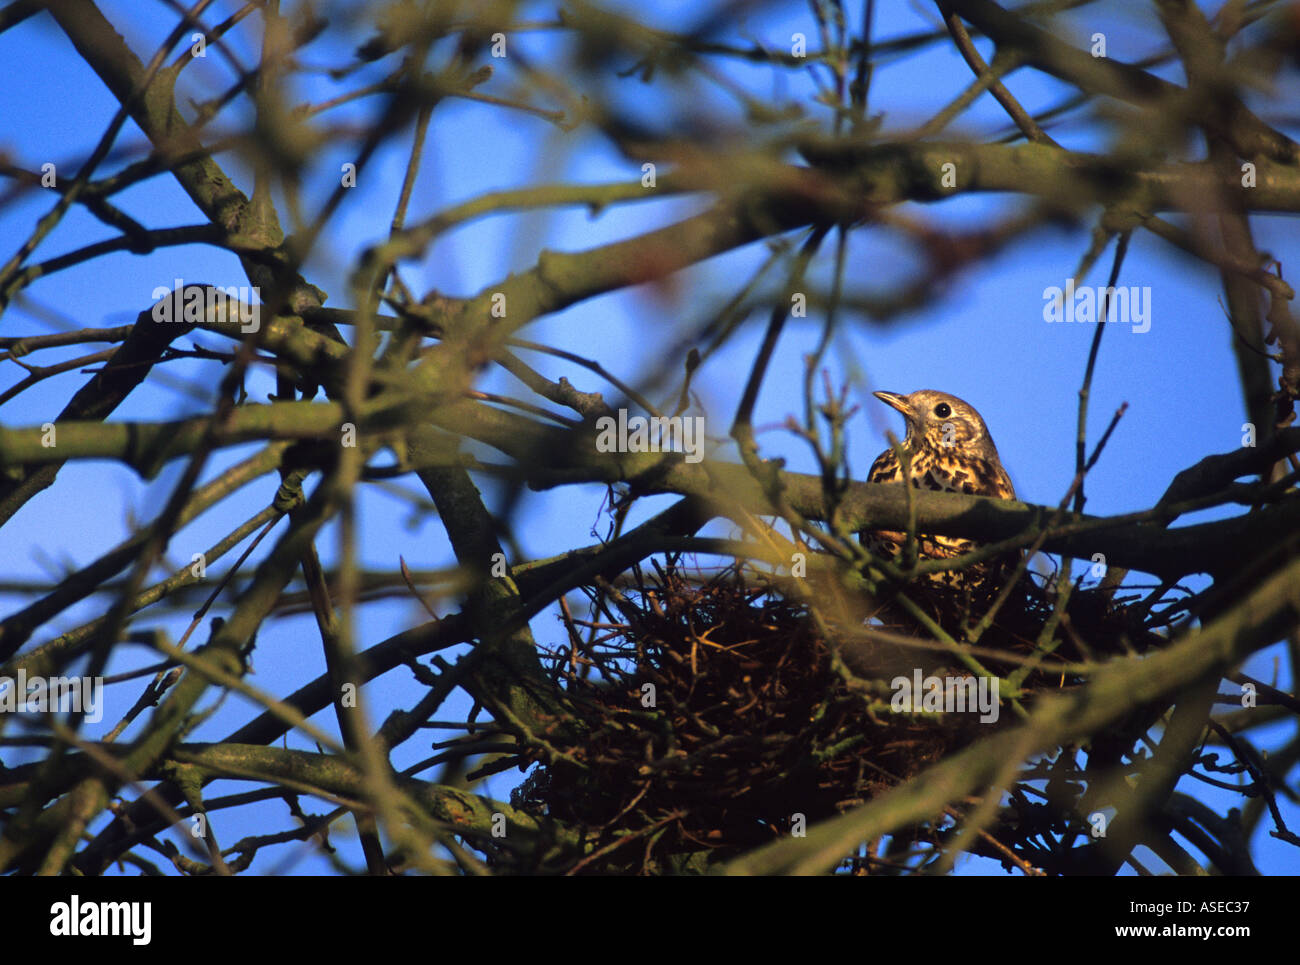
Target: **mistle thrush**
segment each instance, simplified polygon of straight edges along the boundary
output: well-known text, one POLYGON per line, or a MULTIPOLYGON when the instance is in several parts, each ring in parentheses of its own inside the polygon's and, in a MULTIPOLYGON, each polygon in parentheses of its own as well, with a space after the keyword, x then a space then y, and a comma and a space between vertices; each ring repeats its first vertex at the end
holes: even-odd
MULTIPOLYGON (((901 413, 906 421, 906 436, 902 446, 910 458, 910 485, 919 488, 1015 499, 1015 492, 982 417, 972 406, 954 396, 931 390, 920 390, 907 395, 875 391, 875 396, 901 413)), ((927 587, 952 596, 954 591, 964 597, 967 611, 972 603, 989 603, 1019 557, 1013 554, 1006 558, 975 564, 961 571, 931 574, 927 587)), ((952 558, 970 552, 979 545, 970 539, 933 534, 918 534, 918 556, 922 559, 952 558)), ((898 557, 907 534, 893 531, 862 530, 857 537, 875 556, 898 557)), ((868 482, 902 482, 904 473, 898 457, 891 446, 875 459, 868 476, 868 482)))

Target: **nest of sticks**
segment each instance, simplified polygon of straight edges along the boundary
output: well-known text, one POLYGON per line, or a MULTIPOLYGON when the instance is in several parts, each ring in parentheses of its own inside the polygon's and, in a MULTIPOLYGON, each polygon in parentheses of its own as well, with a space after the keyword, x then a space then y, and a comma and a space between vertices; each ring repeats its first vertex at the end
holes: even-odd
MULTIPOLYGON (((565 694, 573 741, 549 739, 552 752, 514 793, 515 804, 584 832, 602 861, 586 869, 638 874, 691 869, 674 865, 674 856, 722 859, 852 808, 911 778, 948 754, 1015 720, 1004 705, 993 722, 978 712, 932 712, 898 703, 899 678, 955 680, 973 701, 975 675, 957 653, 920 644, 921 627, 889 603, 874 602, 868 619, 839 600, 796 598, 779 581, 740 561, 707 577, 672 558, 649 573, 637 567, 618 581, 591 589, 599 619, 584 627, 569 620, 570 647, 554 653, 554 672, 565 694)), ((1059 669, 1061 660, 1093 659, 1100 650, 1132 650, 1124 609, 1096 590, 1073 594, 1065 638, 1052 659, 1024 677, 1022 699, 1080 684, 1080 679, 1059 669), (1073 642, 1090 641, 1084 653, 1073 642)), ((990 672, 1004 674, 1023 663, 1052 612, 1051 601, 1037 582, 1023 580, 975 649, 990 672)), ((904 835, 910 842, 938 842, 942 834, 943 814, 904 835)))

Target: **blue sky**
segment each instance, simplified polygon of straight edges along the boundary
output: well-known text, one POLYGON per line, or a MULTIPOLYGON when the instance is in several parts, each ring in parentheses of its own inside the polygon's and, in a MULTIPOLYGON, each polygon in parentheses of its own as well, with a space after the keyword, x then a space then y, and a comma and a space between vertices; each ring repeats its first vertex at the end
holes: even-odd
MULTIPOLYGON (((870 391, 936 389, 964 397, 984 415, 1022 500, 1055 505, 1073 478, 1076 401, 1094 326, 1046 324, 1042 317, 1045 289, 1064 284, 1088 244, 1091 221, 1073 230, 1045 229, 953 278, 940 299, 884 328, 849 320, 826 359, 834 379, 852 379, 852 396, 862 404, 850 441, 851 469, 860 479, 899 421, 870 391)), ((1206 455, 1234 450, 1245 418, 1218 276, 1148 235, 1136 234, 1119 283, 1151 288, 1152 321, 1145 334, 1114 324, 1104 336, 1092 392, 1090 446, 1122 402, 1130 407, 1088 482, 1088 513, 1111 514, 1151 507, 1176 473, 1206 455)), ((439 106, 412 205, 410 221, 486 191, 545 182, 597 182, 639 178, 640 166, 585 129, 567 133, 539 118, 461 100, 439 106)), ((69 174, 97 140, 118 105, 49 20, 40 16, 0 35, 0 56, 15 66, 0 93, 0 149, 29 169, 51 160, 69 174)), ((620 377, 636 383, 659 361, 647 348, 700 325, 767 256, 759 243, 683 271, 669 284, 601 296, 528 326, 520 336, 598 359, 620 377)), ((51 579, 95 559, 158 509, 179 476, 178 464, 148 483, 120 467, 77 462, 6 526, 0 581, 51 579)), ((488 218, 452 231, 402 271, 412 289, 469 295, 534 264, 540 246, 569 252, 628 237, 699 211, 707 199, 687 197, 615 207, 594 218, 582 208, 488 218)), ((4 316, 4 335, 47 332, 51 316, 77 326, 125 325, 171 279, 245 284, 234 256, 195 244, 143 255, 113 254, 39 281, 4 316)), ((409 133, 383 147, 350 193, 305 274, 345 307, 347 271, 357 253, 386 235, 409 146, 409 133)), ((872 83, 872 106, 888 131, 924 121, 968 84, 970 71, 947 43, 881 65, 872 83)), ((415 570, 451 566, 454 559, 435 515, 416 515, 389 488, 361 492, 362 564, 391 571, 400 555, 415 570)), ((814 468, 805 445, 778 427, 788 415, 801 416, 802 356, 817 343, 821 319, 815 316, 788 326, 754 415, 764 456, 783 456, 795 472, 814 468)), ((604 528, 600 486, 528 494, 512 524, 526 556, 547 557, 604 528)), ((603 81, 602 91, 667 128, 677 119, 720 131, 736 127, 732 97, 718 89, 646 87, 633 76, 603 81)), ((310 615, 271 620, 260 634, 252 683, 282 694, 324 670, 310 615)), ((211 363, 169 365, 114 413, 113 420, 158 420, 203 413, 221 375, 211 363)), ((758 318, 695 378, 711 437, 725 437, 763 332, 758 318)), ((882 292, 917 269, 917 254, 894 232, 859 229, 850 236, 846 278, 850 291, 882 292)), ((1152 52, 1162 35, 1147 15, 1113 3, 1071 14, 1075 39, 1105 31, 1112 56, 1131 60, 1152 52)), ((180 564, 269 501, 277 481, 262 481, 187 528, 172 543, 169 558, 180 564)), ((159 177, 120 194, 115 201, 150 227, 198 223, 202 218, 175 182, 159 177)), ((902 207, 899 213, 949 230, 978 228, 1024 203, 1016 199, 985 195, 902 207)), ((43 382, 0 409, 4 426, 36 426, 57 413, 87 376, 71 373, 43 382)), ((173 21, 162 5, 120 0, 99 5, 145 60, 173 21)), ((804 5, 786 4, 748 16, 744 35, 782 49, 801 30, 815 47, 816 29, 804 5)), ((718 62, 718 69, 756 96, 807 102, 808 75, 718 62)), ((0 247, 10 254, 52 204, 49 195, 27 193, 0 207, 0 247)), ((34 254, 36 262, 109 235, 109 230, 76 208, 34 254)), ((365 607, 359 628, 362 640, 378 640, 425 619, 417 608, 399 600, 365 607)), ((886 39, 937 26, 925 5, 879 4, 876 36, 886 39)), ((1300 260, 1293 220, 1255 217, 1256 244, 1290 267, 1300 260)), ((229 66, 214 56, 183 74, 182 95, 199 101, 230 84, 229 66)), ((306 176, 309 201, 331 190, 353 150, 342 144, 321 152, 306 176)), ((1059 102, 1067 88, 1023 70, 1007 83, 1031 112, 1059 102)), ((979 137, 1007 125, 999 107, 985 95, 948 131, 952 137, 979 137)), ((372 707, 409 706, 422 690, 400 669, 367 688, 372 707)), ((549 65, 564 43, 549 32, 511 34, 508 41, 535 66, 549 65)), ((680 29, 700 17, 701 4, 624 5, 666 28, 680 29)), ((312 65, 341 63, 364 33, 328 34, 303 57, 312 65)), ((590 373, 552 358, 525 355, 541 372, 617 398, 590 373)), ((1070 149, 1101 149, 1109 136, 1100 122, 1048 130, 1070 149)), ((234 696, 194 737, 213 740, 247 717, 247 703, 234 696)), ((1295 869, 1294 852, 1260 839, 1259 861, 1266 874, 1295 869)), ((508 56, 482 92, 513 97, 523 85, 508 56)), ((108 171, 135 158, 143 136, 128 122, 108 171)), ((372 99, 330 113, 332 123, 365 122, 378 107, 372 99)), ((300 95, 314 103, 345 89, 318 75, 304 82, 300 95)), ((564 634, 550 611, 532 623, 539 644, 560 644, 564 634)), ((255 61, 254 26, 229 38, 246 65, 255 61)), ((98 597, 57 621, 66 630, 103 611, 98 597)), ((135 626, 163 626, 178 637, 188 617, 153 617, 146 611, 135 626)), ((1276 649, 1256 656, 1245 670, 1272 681, 1276 649)), ((417 738, 394 757, 400 765, 428 756, 427 742, 417 738)), ((217 818, 218 832, 226 845, 254 829, 217 818)), ((484 791, 504 798, 519 775, 506 773, 488 781, 484 791)), ((135 690, 118 689, 104 728, 135 700, 135 690)), ((248 167, 226 154, 221 164, 249 192, 248 167)), ((248 446, 214 459, 206 478, 256 449, 248 446)), ((553 18, 554 4, 524 5, 524 20, 553 18)), ((12 362, 0 364, 0 391, 24 376, 12 362)), ((1104 285, 1110 249, 1082 283, 1104 285)), ((336 557, 337 533, 331 526, 319 544, 327 561, 336 557)), ((499 372, 482 384, 486 391, 519 389, 499 372)), ((259 375, 247 384, 258 401, 274 388, 259 375)), ((661 498, 639 504, 633 523, 667 504, 661 498)), ((40 365, 77 356, 79 350, 42 352, 40 365)), ((267 826, 284 826, 283 808, 265 806, 267 826)), ((993 864, 969 859, 961 870, 999 873, 993 864)), ((293 871, 323 870, 319 860, 306 854, 293 871)), ((125 652, 110 673, 149 657, 125 652)), ((253 870, 284 869, 269 852, 253 870)), ((12 612, 20 601, 0 594, 0 612, 12 612)), ((449 703, 438 716, 453 719, 466 708, 449 703)), ((215 2, 208 23, 236 7, 215 2)), ((208 790, 215 796, 241 787, 223 781, 208 790)), ((217 336, 198 335, 195 342, 223 349, 217 336)), ((491 505, 501 487, 482 478, 491 505)), ((333 732, 332 712, 314 719, 333 732)), ((812 277, 829 279, 825 258, 812 277)), ((311 747, 296 734, 289 746, 311 747)), ((419 496, 417 483, 397 486, 419 496)))

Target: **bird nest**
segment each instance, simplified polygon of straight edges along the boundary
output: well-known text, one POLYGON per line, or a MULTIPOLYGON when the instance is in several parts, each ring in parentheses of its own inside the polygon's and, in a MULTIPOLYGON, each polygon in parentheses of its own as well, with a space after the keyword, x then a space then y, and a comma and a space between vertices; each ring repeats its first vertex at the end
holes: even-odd
MULTIPOLYGON (((825 605, 791 597, 767 575, 738 562, 707 578, 672 559, 651 574, 636 568, 617 583, 592 589, 600 621, 568 624, 571 645, 553 656, 570 717, 572 740, 548 738, 548 752, 513 797, 515 805, 583 831, 604 871, 676 870, 672 856, 709 854, 712 861, 775 839, 869 800, 1014 718, 1005 707, 992 722, 978 711, 934 712, 899 701, 900 679, 978 682, 954 653, 916 644, 920 631, 882 605, 870 622, 828 620, 825 605)), ((1007 609, 1015 619, 1000 620, 980 641, 1005 651, 1011 663, 988 663, 996 673, 1015 665, 1015 654, 1028 652, 1052 607, 1027 585, 1007 609)), ((1024 681, 1030 693, 1079 683, 1060 672, 1037 671, 1024 681)), ((908 831, 910 840, 936 841, 936 821, 908 831)), ((1084 633, 1114 620, 1107 606, 1095 606, 1097 624, 1084 633)))

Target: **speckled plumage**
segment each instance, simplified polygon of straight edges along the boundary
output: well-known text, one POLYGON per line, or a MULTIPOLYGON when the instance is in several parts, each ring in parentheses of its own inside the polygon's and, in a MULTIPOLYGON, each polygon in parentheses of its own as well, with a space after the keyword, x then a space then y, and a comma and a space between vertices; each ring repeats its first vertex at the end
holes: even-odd
MULTIPOLYGON (((1014 486, 1001 464, 995 444, 980 414, 964 400, 933 390, 920 390, 907 395, 876 391, 875 396, 901 413, 907 422, 903 447, 910 456, 910 484, 918 488, 1015 499, 1014 486)), ((998 590, 1019 557, 1014 553, 1007 558, 979 563, 962 571, 931 574, 931 585, 959 591, 968 598, 988 598, 998 590)), ((978 544, 966 538, 918 534, 918 556, 923 559, 952 558, 972 551, 978 544)), ((904 532, 865 530, 858 534, 859 540, 876 556, 897 557, 906 538, 904 532)), ((900 460, 892 447, 878 455, 868 475, 868 482, 903 482, 900 460)))

